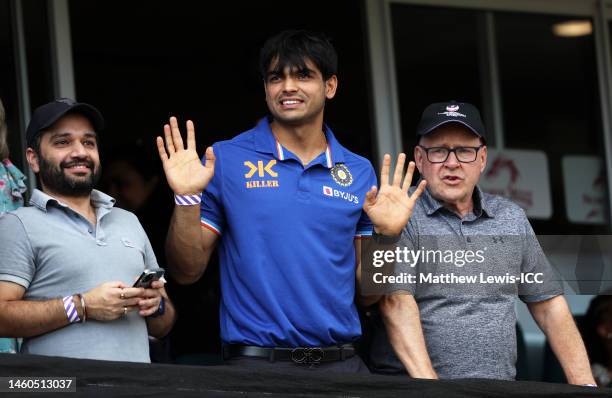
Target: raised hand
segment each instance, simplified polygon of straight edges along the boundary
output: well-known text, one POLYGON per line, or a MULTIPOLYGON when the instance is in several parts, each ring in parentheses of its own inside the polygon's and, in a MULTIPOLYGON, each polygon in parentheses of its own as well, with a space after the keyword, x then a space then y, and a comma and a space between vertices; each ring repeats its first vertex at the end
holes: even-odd
POLYGON ((192 121, 188 120, 186 124, 187 130, 187 148, 185 149, 176 118, 171 116, 169 124, 164 124, 164 134, 166 147, 164 149, 164 139, 158 136, 156 140, 160 158, 162 162, 164 171, 169 185, 176 195, 191 195, 201 193, 206 187, 214 175, 214 168, 215 158, 212 147, 208 147, 205 154, 206 160, 203 166, 196 151, 196 147, 194 125, 192 121))
POLYGON ((411 196, 407 194, 411 183, 415 166, 414 162, 410 161, 408 167, 405 177, 402 179, 406 155, 402 152, 398 157, 393 177, 392 184, 389 183, 389 179, 391 158, 389 154, 385 154, 381 170, 379 191, 374 185, 366 195, 366 199, 363 208, 372 222, 377 233, 391 236, 395 236, 399 235, 411 216, 417 199, 425 189, 427 183, 423 179, 411 196))

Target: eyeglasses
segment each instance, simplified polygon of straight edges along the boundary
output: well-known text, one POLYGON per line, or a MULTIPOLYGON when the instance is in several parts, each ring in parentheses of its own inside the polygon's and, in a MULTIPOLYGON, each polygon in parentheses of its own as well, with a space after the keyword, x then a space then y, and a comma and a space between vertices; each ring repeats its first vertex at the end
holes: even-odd
POLYGON ((464 163, 470 163, 476 160, 479 149, 485 145, 481 145, 476 147, 457 147, 453 148, 443 147, 425 147, 421 145, 417 145, 426 152, 427 159, 431 163, 442 163, 446 162, 451 152, 453 152, 458 161, 464 163))

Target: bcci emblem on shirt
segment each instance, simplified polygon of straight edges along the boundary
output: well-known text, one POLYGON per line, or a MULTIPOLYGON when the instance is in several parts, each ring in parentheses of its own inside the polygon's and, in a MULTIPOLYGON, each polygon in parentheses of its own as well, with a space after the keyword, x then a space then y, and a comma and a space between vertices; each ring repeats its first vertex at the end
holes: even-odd
POLYGON ((341 186, 346 187, 351 185, 353 181, 352 175, 348 169, 345 164, 337 163, 331 170, 331 175, 334 181, 341 186))

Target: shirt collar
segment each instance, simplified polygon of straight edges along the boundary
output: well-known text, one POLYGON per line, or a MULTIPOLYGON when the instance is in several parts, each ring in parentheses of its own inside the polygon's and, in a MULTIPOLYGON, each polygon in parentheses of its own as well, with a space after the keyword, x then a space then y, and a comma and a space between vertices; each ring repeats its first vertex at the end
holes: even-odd
MULTIPOLYGON (((32 196, 29 202, 32 205, 46 212, 49 204, 57 205, 63 207, 69 207, 68 205, 43 192, 38 189, 34 189, 32 196)), ((94 189, 91 193, 91 202, 94 208, 105 208, 109 209, 113 207, 115 203, 115 199, 108 195, 100 191, 94 189)))
MULTIPOLYGON (((429 188, 426 188, 423 192, 420 197, 425 208, 426 213, 429 217, 431 215, 440 209, 443 208, 443 204, 432 196, 430 193, 429 188)), ((420 182, 422 180, 418 180, 417 187, 420 182)))
MULTIPOLYGON (((473 198, 474 206, 473 213, 478 218, 484 215, 485 216, 490 218, 494 217, 489 205, 488 204, 485 196, 479 186, 476 186, 473 193, 473 198)), ((430 193, 427 187, 421 196, 426 212, 428 216, 433 214, 437 211, 444 207, 442 202, 434 198, 430 193)))
POLYGON ((486 197, 480 187, 476 186, 473 194, 474 206, 474 212, 477 217, 484 216, 482 215, 492 218, 494 217, 486 197))
MULTIPOLYGON (((254 141, 256 151, 273 154, 278 160, 282 161, 286 160, 285 151, 281 144, 276 140, 270 127, 271 116, 261 118, 255 128, 254 141)), ((337 163, 344 163, 344 154, 341 146, 335 137, 331 129, 324 123, 324 131, 327 141, 327 147, 325 151, 325 166, 330 169, 337 163)))

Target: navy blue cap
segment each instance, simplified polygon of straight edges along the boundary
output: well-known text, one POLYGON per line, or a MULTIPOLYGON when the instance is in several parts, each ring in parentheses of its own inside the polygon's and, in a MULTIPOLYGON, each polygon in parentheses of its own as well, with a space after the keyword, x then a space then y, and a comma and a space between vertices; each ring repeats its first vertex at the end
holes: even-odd
POLYGON ((417 128, 417 136, 423 136, 431 132, 442 125, 449 123, 459 123, 465 126, 484 141, 486 141, 484 125, 481 118, 479 110, 472 104, 453 101, 430 104, 425 108, 417 128))
POLYGON ((26 131, 27 146, 32 147, 36 139, 42 131, 46 130, 62 117, 68 113, 76 113, 81 114, 89 119, 97 133, 104 128, 104 120, 100 112, 94 106, 84 103, 79 103, 69 98, 60 98, 37 108, 33 113, 29 124, 26 131))

